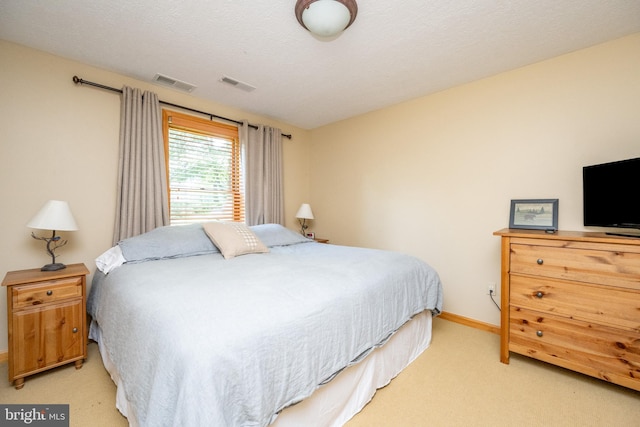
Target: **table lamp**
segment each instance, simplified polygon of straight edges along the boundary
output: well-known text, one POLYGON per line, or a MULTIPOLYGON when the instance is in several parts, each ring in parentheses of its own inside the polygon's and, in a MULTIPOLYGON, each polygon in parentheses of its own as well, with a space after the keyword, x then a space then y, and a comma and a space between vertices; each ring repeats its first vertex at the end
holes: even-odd
POLYGON ((52 230, 52 237, 38 237, 32 232, 32 237, 38 240, 42 240, 47 243, 46 250, 52 258, 51 264, 47 264, 40 269, 43 271, 54 271, 66 268, 64 264, 56 262, 55 250, 67 244, 67 240, 61 240, 60 236, 56 236, 56 230, 61 231, 73 231, 78 230, 76 223, 69 206, 66 201, 50 200, 44 204, 44 205, 27 224, 28 228, 52 230))
POLYGON ((305 231, 309 226, 305 224, 307 219, 314 219, 313 213, 309 204, 302 204, 297 213, 296 216, 298 219, 301 226, 301 234, 305 236, 305 231))

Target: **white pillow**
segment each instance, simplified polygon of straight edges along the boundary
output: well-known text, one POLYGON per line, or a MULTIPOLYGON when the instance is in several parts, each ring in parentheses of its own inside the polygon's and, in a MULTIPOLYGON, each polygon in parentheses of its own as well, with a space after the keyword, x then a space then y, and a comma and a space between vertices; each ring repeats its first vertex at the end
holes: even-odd
POLYGON ((120 247, 117 245, 108 250, 98 257, 95 261, 97 268, 105 274, 107 274, 112 270, 126 262, 120 247))
POLYGON ((253 253, 265 253, 270 251, 250 228, 243 223, 231 222, 210 222, 203 224, 203 228, 208 236, 221 252, 225 259, 230 259, 236 256, 253 253))

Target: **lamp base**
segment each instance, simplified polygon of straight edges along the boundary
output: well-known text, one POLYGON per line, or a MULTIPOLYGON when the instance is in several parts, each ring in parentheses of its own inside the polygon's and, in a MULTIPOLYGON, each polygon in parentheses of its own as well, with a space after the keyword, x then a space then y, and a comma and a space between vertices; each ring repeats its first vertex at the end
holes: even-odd
POLYGON ((42 271, 55 271, 60 270, 66 268, 66 265, 61 263, 55 263, 51 264, 48 264, 42 267, 41 270, 42 271))

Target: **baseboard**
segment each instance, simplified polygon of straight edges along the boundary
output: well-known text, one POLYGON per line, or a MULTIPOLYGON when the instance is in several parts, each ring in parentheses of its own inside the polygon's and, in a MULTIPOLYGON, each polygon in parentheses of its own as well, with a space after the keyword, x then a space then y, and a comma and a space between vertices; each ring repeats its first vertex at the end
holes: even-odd
POLYGON ((447 312, 442 312, 439 317, 453 322, 462 324, 467 326, 486 331, 497 334, 500 334, 500 327, 498 326, 482 322, 462 316, 455 314, 447 312))

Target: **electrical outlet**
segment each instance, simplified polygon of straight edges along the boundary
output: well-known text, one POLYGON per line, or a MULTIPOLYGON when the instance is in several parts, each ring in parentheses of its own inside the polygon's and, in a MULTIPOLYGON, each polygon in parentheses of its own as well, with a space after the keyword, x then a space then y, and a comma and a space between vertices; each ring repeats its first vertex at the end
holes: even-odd
POLYGON ((488 283, 487 288, 486 294, 489 295, 493 295, 493 296, 497 295, 496 289, 496 285, 493 281, 492 283, 488 283))

